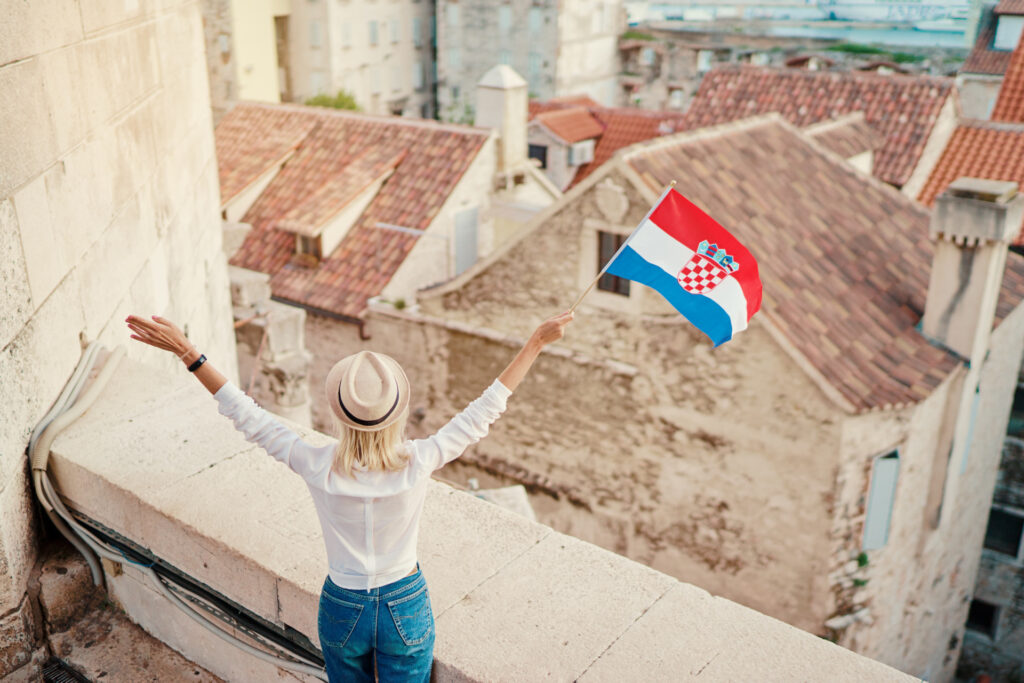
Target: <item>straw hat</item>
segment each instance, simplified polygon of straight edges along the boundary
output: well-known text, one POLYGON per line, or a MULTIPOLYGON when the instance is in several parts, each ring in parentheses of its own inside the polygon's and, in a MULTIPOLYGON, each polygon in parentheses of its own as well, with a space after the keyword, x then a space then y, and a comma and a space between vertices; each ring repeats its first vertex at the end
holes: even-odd
POLYGON ((332 410, 343 424, 360 431, 379 431, 391 425, 403 415, 409 403, 409 382, 401 366, 389 356, 368 351, 362 351, 337 362, 330 372, 325 384, 325 396, 332 410))

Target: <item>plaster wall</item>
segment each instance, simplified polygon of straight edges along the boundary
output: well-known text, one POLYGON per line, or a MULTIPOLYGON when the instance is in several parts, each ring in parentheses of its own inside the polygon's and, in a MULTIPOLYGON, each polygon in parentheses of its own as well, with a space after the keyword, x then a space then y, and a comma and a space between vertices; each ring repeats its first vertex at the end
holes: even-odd
POLYGON ((528 144, 535 145, 542 145, 547 148, 546 167, 541 169, 558 188, 564 191, 572 181, 578 169, 568 164, 569 147, 560 140, 552 135, 539 124, 535 123, 529 126, 527 140, 528 144))
MULTIPOLYGON (((560 352, 540 359, 488 440, 476 447, 468 461, 544 481, 590 510, 538 510, 541 519, 559 529, 594 542, 816 633, 826 617, 830 499, 840 433, 837 411, 757 323, 732 343, 712 351, 706 341, 676 316, 662 318, 633 311, 606 311, 586 301, 579 311, 560 352)), ((367 328, 374 342, 403 362, 430 366, 418 380, 426 383, 422 409, 424 430, 436 429, 494 379, 537 323, 568 306, 575 296, 581 225, 604 215, 587 191, 544 220, 543 225, 463 284, 420 299, 421 309, 435 320, 416 320, 416 313, 371 311, 367 328)), ((633 200, 621 222, 638 221, 646 210, 646 200, 628 189, 633 200)))
POLYGON ((938 115, 919 159, 906 183, 900 189, 903 194, 916 200, 946 148, 947 144, 957 125, 959 117, 958 109, 959 105, 957 94, 955 89, 946 100, 938 115))
MULTIPOLYGON (((24 451, 32 428, 55 400, 76 365, 85 343, 129 344, 122 320, 129 313, 161 313, 186 326, 192 339, 232 377, 236 376, 226 265, 221 249, 219 202, 203 32, 198 1, 157 3, 21 3, 8 7, 0 32, 0 121, 0 281, 0 383, 6 396, 0 407, 0 603, 0 677, 24 662, 32 643, 9 639, 7 615, 16 612, 26 591, 27 574, 35 558, 35 522, 24 451)), ((131 344, 128 355, 150 357, 165 368, 179 370, 176 360, 131 344)))
POLYGON ((963 117, 973 119, 988 120, 995 105, 1002 82, 1002 76, 993 76, 977 74, 960 74, 957 78, 960 95, 963 117))
POLYGON ((843 426, 842 464, 837 482, 837 527, 833 533, 840 541, 831 579, 836 582, 837 610, 860 615, 838 638, 839 643, 917 676, 936 681, 952 680, 963 638, 968 605, 974 589, 983 540, 1012 399, 1024 347, 1024 308, 1018 308, 993 333, 988 356, 981 368, 965 374, 962 384, 948 379, 931 397, 917 406, 889 414, 869 415, 848 419, 843 426), (867 553, 867 567, 855 568, 862 541, 864 511, 870 476, 870 459, 895 447, 900 449, 900 470, 889 538, 885 547, 867 553), (933 467, 947 467, 939 527, 933 529, 925 502, 933 467), (951 457, 946 461, 939 438, 947 397, 958 405, 951 457), (972 423, 975 386, 979 388, 976 418, 972 423), (854 578, 867 584, 851 587, 854 578))

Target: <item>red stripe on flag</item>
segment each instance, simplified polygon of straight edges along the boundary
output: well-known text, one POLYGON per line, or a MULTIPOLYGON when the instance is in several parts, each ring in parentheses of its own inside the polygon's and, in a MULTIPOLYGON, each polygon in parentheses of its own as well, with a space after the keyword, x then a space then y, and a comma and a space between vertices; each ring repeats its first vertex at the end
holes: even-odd
POLYGON ((747 301, 747 317, 748 321, 760 307, 762 296, 762 289, 757 262, 749 251, 722 226, 673 188, 650 215, 650 220, 665 232, 695 252, 700 242, 706 240, 724 250, 741 266, 731 275, 740 285, 747 301))

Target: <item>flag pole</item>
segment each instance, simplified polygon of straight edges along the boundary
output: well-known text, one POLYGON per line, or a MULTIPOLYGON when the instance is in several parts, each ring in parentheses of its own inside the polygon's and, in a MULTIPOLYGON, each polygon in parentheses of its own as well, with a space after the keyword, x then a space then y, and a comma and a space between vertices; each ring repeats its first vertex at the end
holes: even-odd
MULTIPOLYGON (((636 228, 623 243, 611 258, 606 262, 597 275, 587 287, 579 296, 570 308, 568 312, 574 312, 583 299, 593 288, 604 274, 608 267, 628 244, 636 230, 636 228)), ((664 191, 638 226, 643 224, 653 212, 654 208, 658 206, 671 189, 675 187, 676 181, 672 180, 669 185, 664 191)))

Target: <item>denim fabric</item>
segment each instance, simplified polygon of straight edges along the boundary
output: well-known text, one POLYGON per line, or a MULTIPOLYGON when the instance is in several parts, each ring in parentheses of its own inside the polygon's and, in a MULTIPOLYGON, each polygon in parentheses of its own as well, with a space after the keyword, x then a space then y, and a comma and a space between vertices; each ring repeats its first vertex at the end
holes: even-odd
POLYGON ((379 681, 429 681, 432 663, 435 634, 433 613, 425 580, 418 567, 415 573, 387 585, 365 591, 340 588, 328 577, 325 581, 319 602, 318 631, 330 682, 374 681, 374 657, 379 681))

